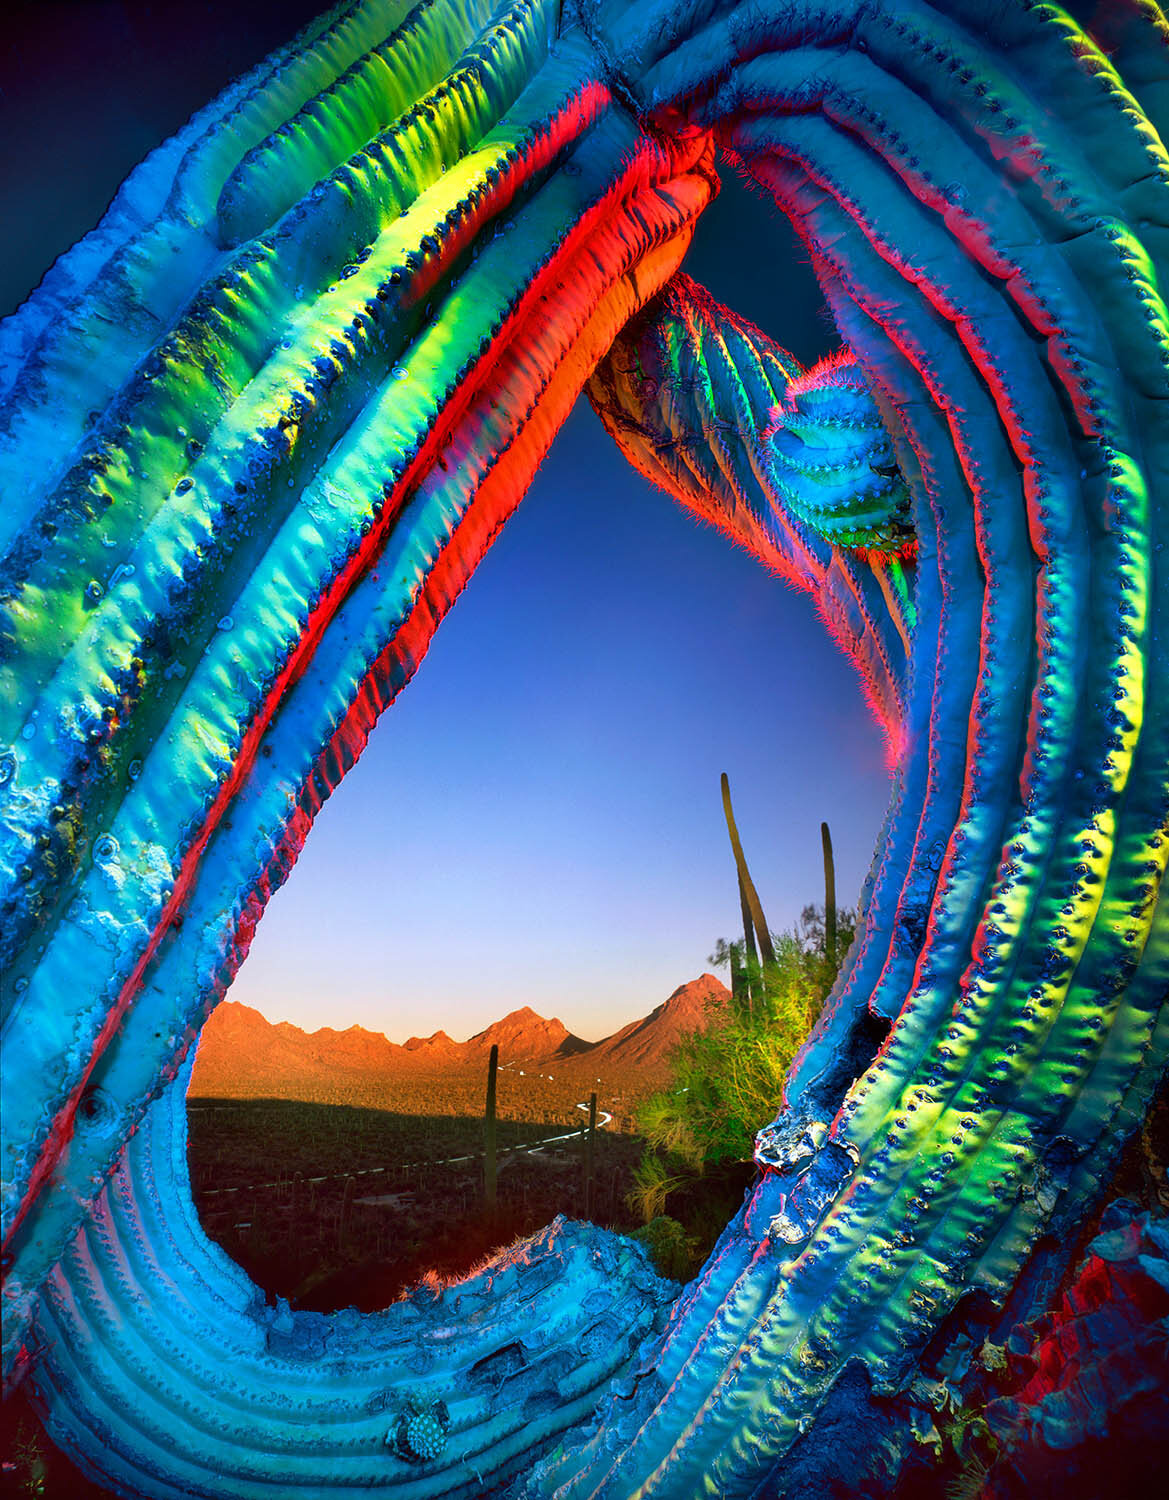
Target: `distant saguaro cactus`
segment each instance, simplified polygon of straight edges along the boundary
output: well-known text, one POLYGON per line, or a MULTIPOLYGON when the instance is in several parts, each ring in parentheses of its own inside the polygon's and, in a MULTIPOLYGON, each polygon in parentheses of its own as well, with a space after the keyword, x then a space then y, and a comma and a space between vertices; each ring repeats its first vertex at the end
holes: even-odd
MULTIPOLYGON (((737 869, 740 901, 744 930, 744 967, 743 984, 749 1007, 753 1007, 755 999, 762 999, 766 995, 768 978, 774 976, 776 960, 769 928, 743 852, 732 805, 728 778, 725 772, 721 776, 723 809, 737 869)), ((732 988, 734 992, 735 969, 732 961, 732 988)))
POLYGON ((830 830, 827 822, 821 822, 821 830, 823 853, 825 889, 825 954, 829 964, 835 969, 837 961, 837 909, 836 905, 834 859, 830 830))
POLYGON ((749 953, 754 945, 749 927, 753 924, 760 956, 764 965, 774 964, 775 956, 767 922, 743 852, 734 816, 727 774, 723 772, 721 778, 723 807, 739 877, 741 900, 744 908, 747 948, 749 953), (750 922, 745 921, 749 915, 750 922))
POLYGON ((338 1252, 343 1254, 349 1216, 354 1194, 355 1178, 349 1174, 346 1178, 341 1207, 338 1220, 337 1243, 338 1252))
POLYGON ((497 1188, 496 1088, 498 1064, 498 1045, 492 1045, 489 1056, 485 1116, 485 1148, 484 1193, 486 1206, 491 1210, 496 1206, 497 1188))
POLYGON ((738 887, 744 936, 743 962, 740 977, 740 983, 750 1007, 761 988, 762 967, 759 953, 755 940, 752 916, 741 872, 738 879, 738 887))
POLYGON ((594 1149, 597 1111, 597 1095, 594 1090, 589 1097, 588 1120, 585 1142, 584 1177, 584 1213, 586 1218, 591 1216, 592 1211, 594 1176, 594 1149))
POLYGON ((289 1240, 295 1245, 297 1235, 298 1221, 302 1204, 301 1199, 303 1183, 302 1174, 298 1171, 292 1176, 290 1191, 289 1240))

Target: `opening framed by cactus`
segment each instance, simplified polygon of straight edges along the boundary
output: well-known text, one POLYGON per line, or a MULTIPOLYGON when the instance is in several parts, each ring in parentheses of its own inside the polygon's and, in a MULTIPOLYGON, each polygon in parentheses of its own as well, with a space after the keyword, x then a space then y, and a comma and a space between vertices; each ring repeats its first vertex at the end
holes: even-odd
MULTIPOLYGON (((51 1436, 92 1478, 126 1496, 315 1496, 718 1497, 891 1491, 933 1399, 974 1345, 1052 1286, 1164 1072, 1169 1041, 1169 395, 1169 29, 1152 0, 420 0, 343 0, 221 94, 131 175, 103 218, 0 329, 0 905, 5 1377, 28 1388, 51 1436), (315 1315, 268 1302, 198 1226, 185 1167, 185 1087, 193 1044, 314 822, 509 515, 582 389, 632 464, 811 598, 889 738, 894 788, 851 952, 756 1149, 757 1182, 699 1275, 679 1291, 631 1240, 560 1220, 461 1284, 426 1287, 380 1314, 315 1315), (807 248, 844 347, 810 370, 685 274, 685 251, 724 169, 745 173, 792 221, 807 248)), ((1098 1240, 1101 1265, 1133 1259, 1098 1240)))

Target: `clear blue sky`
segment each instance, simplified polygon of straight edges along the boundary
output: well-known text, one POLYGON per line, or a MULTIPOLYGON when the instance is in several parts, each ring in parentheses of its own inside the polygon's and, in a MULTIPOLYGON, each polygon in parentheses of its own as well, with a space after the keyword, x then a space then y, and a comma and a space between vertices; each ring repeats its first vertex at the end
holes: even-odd
MULTIPOLYGON (((745 848, 771 925, 788 926, 806 902, 822 898, 819 820, 832 824, 841 902, 855 900, 888 798, 883 745, 848 667, 817 623, 810 604, 651 488, 624 463, 583 400, 558 439, 529 494, 438 633, 420 673, 382 720, 361 762, 326 805, 288 884, 274 896, 230 997, 306 1027, 358 1023, 400 1040, 440 1028, 462 1038, 524 1003, 593 1039, 644 1013, 705 968, 715 939, 738 929, 738 898, 719 794, 719 772, 728 771, 745 848)), ((14 307, 58 254, 94 223, 126 170, 228 79, 294 31, 315 5, 208 1, 174 10, 146 0, 91 0, 84 7, 46 0, 19 8, 0 73, 0 125, 9 147, 0 169, 0 209, 8 229, 0 312, 14 307)), ((704 220, 686 269, 808 362, 833 345, 814 284, 785 227, 734 184, 704 220)))

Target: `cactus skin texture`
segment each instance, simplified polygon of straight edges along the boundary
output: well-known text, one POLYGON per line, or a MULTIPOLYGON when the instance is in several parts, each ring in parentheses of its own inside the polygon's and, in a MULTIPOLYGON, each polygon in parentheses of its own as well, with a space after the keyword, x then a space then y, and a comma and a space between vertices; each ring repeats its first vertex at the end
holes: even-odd
POLYGON ((6 1370, 25 1377, 53 1435, 93 1475, 127 1495, 482 1494, 510 1483, 529 1500, 823 1493, 843 1401, 863 1412, 899 1394, 974 1299, 1004 1302, 1038 1247, 1070 1240, 1146 1106, 1169 1052, 1169 903, 1159 897, 1169 850, 1169 159, 1169 32, 1152 1, 931 0, 603 0, 396 4, 342 4, 230 89, 135 171, 103 220, 2 329, 0 787, 6 1370), (698 1278, 673 1301, 626 1241, 563 1225, 473 1281, 366 1318, 273 1310, 198 1229, 183 1165, 185 1055, 244 955, 267 898, 527 483, 585 382, 609 429, 639 469, 812 596, 888 733, 894 797, 862 901, 863 929, 757 1149, 760 1179, 698 1278), (722 154, 766 189, 803 237, 847 349, 811 372, 677 272, 722 154), (392 1435, 443 1400, 451 1423, 440 1453, 401 1458, 392 1435))

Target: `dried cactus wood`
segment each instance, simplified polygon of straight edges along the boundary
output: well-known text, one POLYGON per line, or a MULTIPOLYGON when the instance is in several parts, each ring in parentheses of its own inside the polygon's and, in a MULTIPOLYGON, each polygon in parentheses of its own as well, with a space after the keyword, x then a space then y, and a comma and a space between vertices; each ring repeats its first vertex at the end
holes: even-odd
POLYGON ((930 1341, 960 1325, 971 1294, 1002 1302, 1043 1238, 1070 1239, 1163 1070, 1169 1038, 1169 903, 1157 900, 1169 850, 1169 556, 1167 27, 1151 0, 1036 5, 1025 0, 607 0, 358 4, 341 5, 228 91, 134 173, 104 219, 3 328, 3 844, 5 1360, 28 1380, 53 1434, 96 1477, 132 1495, 480 1494, 513 1480, 529 1498, 809 1494, 833 1463, 832 1412, 907 1389, 930 1341), (624 452, 655 481, 811 594, 888 732, 895 793, 864 896, 862 932, 758 1148, 760 1182, 659 1334, 663 1291, 628 1244, 563 1226, 469 1285, 371 1319, 275 1312, 199 1231, 182 1168, 184 1058, 311 825, 524 488, 584 383, 624 452), (677 272, 722 155, 755 179, 801 232, 847 348, 811 372, 677 272))

